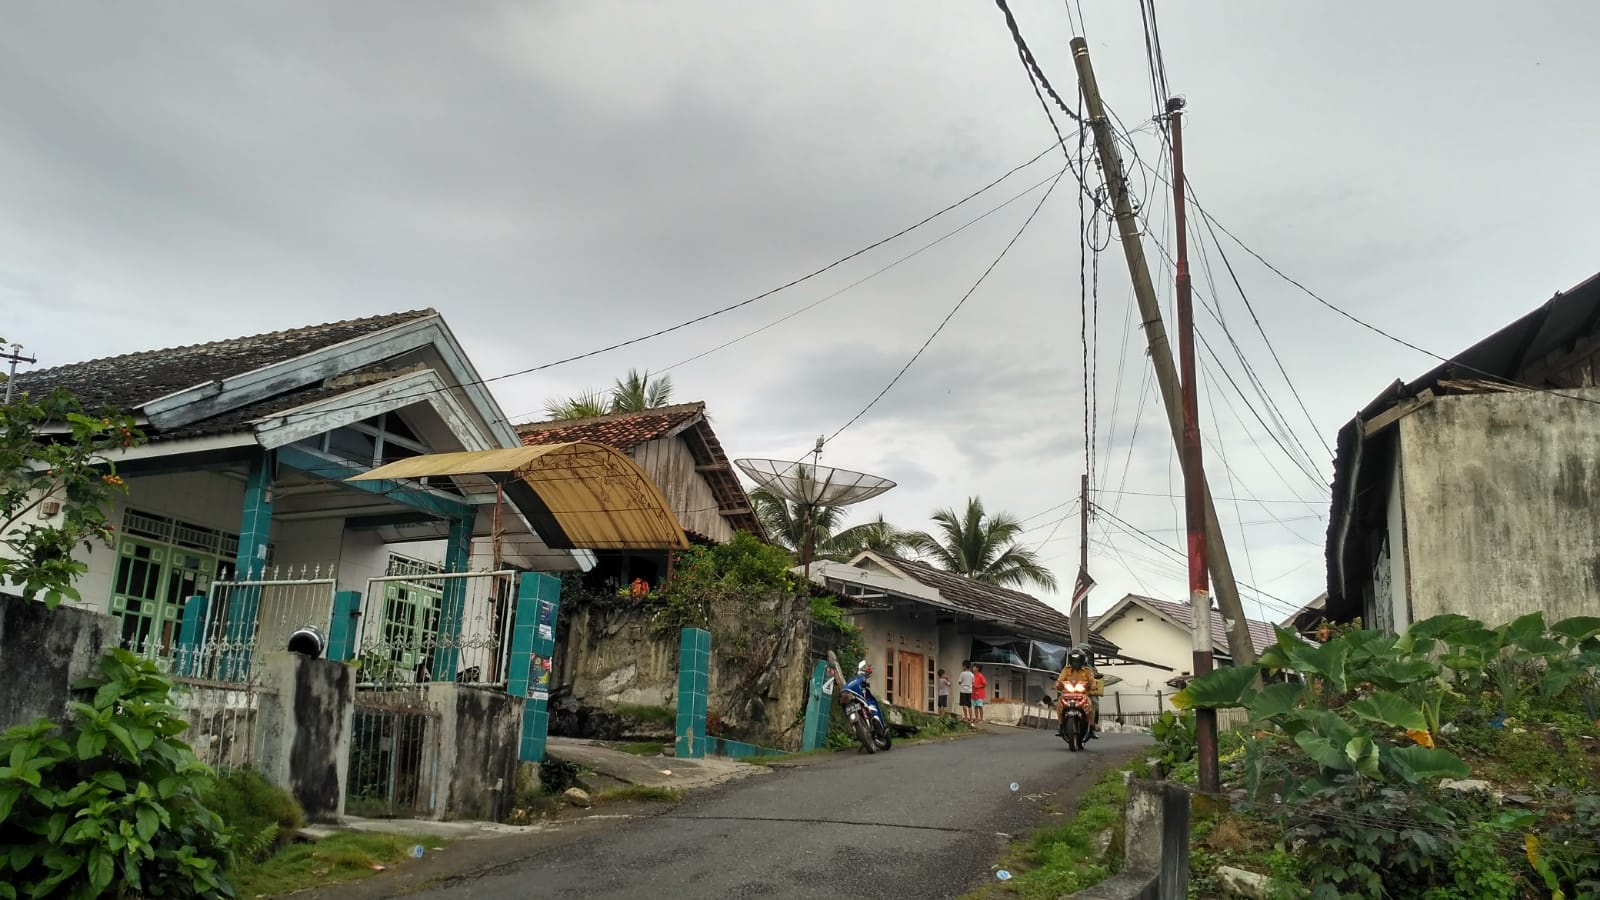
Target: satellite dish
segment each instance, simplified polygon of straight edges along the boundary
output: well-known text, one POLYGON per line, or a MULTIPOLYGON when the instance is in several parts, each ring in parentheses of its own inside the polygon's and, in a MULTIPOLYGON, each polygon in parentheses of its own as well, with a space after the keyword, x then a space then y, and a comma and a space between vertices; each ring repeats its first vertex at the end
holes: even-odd
POLYGON ((802 507, 807 518, 805 541, 800 552, 807 579, 814 547, 814 524, 811 520, 812 511, 818 507, 836 507, 859 503, 877 496, 897 486, 893 480, 849 470, 817 465, 825 440, 819 437, 810 464, 794 460, 748 458, 735 460, 735 464, 762 489, 802 507))

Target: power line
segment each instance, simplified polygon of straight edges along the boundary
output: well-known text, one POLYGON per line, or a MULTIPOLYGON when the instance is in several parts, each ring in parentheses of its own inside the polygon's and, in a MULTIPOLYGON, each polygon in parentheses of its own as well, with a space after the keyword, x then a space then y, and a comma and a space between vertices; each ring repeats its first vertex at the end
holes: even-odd
POLYGON ((1006 22, 1018 51, 1019 57, 1037 83, 1048 93, 1062 113, 1080 125, 1086 124, 1082 117, 1067 106, 1043 72, 1021 33, 1017 22, 1005 0, 996 0, 997 5, 1004 15, 1006 22))
POLYGON ((1053 192, 1063 174, 1058 174, 1022 225, 972 286, 949 311, 930 335, 883 389, 857 413, 838 429, 822 441, 823 446, 832 441, 863 417, 893 388, 964 305, 1005 257, 1031 224, 1053 192))
MULTIPOLYGON (((1277 499, 1243 498, 1235 496, 1219 496, 1212 499, 1219 501, 1238 501, 1265 504, 1294 504, 1313 505, 1310 501, 1295 499, 1277 499)), ((1115 495, 1138 496, 1158 498, 1167 498, 1171 496, 1180 496, 1157 493, 1119 490, 1115 491, 1107 490, 1100 490, 1096 493, 1115 495)))
MULTIPOLYGON (((966 204, 992 189, 1019 172, 1035 164, 1057 148, 1053 143, 1028 160, 1015 166, 982 187, 912 224, 793 280, 732 304, 644 335, 546 363, 486 378, 466 381, 453 386, 426 389, 394 399, 416 399, 460 388, 480 386, 553 368, 647 341, 712 319, 768 298, 819 276, 901 237, 966 204)), ((318 416, 331 412, 364 407, 364 403, 338 407, 326 407, 313 411, 272 415, 264 418, 287 420, 291 417, 318 416)))

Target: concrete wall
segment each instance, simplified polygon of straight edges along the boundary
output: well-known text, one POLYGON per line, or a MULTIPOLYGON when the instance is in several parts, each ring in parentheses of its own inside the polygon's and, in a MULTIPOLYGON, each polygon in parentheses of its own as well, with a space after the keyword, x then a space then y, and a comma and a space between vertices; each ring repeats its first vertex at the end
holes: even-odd
POLYGON ((626 607, 576 604, 563 610, 558 635, 559 645, 555 676, 561 685, 570 686, 573 699, 588 707, 610 707, 632 705, 668 708, 675 705, 678 680, 678 649, 675 636, 660 637, 654 633, 649 616, 626 607))
POLYGON ((0 731, 42 717, 61 722, 65 717, 72 683, 97 671, 99 658, 117 643, 119 634, 115 620, 102 613, 62 606, 52 612, 43 603, 0 594, 0 660, 5 661, 5 676, 0 681, 0 731))
MULTIPOLYGON (((1400 421, 1403 474, 1405 556, 1408 561, 1411 622, 1446 612, 1461 612, 1495 625, 1538 609, 1550 620, 1592 613, 1600 603, 1600 529, 1596 528, 1595 511, 1600 505, 1600 420, 1593 403, 1537 392, 1443 397, 1400 421)), ((1564 392, 1600 401, 1600 389, 1564 392)))
POLYGON ((428 686, 428 701, 440 711, 440 770, 438 777, 439 799, 434 813, 437 818, 501 822, 510 814, 514 798, 519 745, 525 700, 496 690, 449 684, 435 684, 428 686))
POLYGON ((267 780, 288 790, 301 804, 310 821, 336 821, 344 812, 354 701, 354 669, 338 662, 279 651, 262 653, 263 679, 257 723, 263 734, 260 769, 267 780))

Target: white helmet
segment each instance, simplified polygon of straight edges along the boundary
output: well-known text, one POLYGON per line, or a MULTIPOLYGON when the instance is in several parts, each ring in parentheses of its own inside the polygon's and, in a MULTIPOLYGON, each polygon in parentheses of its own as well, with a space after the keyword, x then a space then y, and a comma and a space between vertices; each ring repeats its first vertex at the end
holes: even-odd
POLYGON ((857 664, 857 674, 865 676, 872 674, 872 666, 864 659, 857 664))

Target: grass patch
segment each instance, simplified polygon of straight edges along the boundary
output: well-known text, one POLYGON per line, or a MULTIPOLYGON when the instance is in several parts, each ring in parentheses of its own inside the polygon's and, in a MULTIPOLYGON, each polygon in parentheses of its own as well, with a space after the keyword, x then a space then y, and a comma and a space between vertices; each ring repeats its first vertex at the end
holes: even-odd
POLYGON ((438 838, 353 832, 341 832, 317 842, 292 844, 264 861, 242 866, 230 874, 238 897, 246 898, 279 896, 306 889, 365 878, 376 874, 375 866, 392 867, 409 858, 412 847, 421 844, 430 852, 444 843, 438 838))
POLYGON ((652 756, 662 754, 670 745, 657 741, 640 741, 638 742, 603 742, 604 747, 622 752, 642 756, 652 756))
POLYGON ((637 785, 628 785, 601 791, 595 799, 599 802, 622 802, 626 801, 645 802, 676 802, 684 797, 684 792, 678 789, 655 786, 637 785))
POLYGON ((1105 773, 1080 799, 1074 815, 1065 823, 1043 826, 1026 842, 1013 846, 999 866, 1012 872, 1013 878, 1003 886, 991 885, 969 896, 975 898, 1011 896, 1049 900, 1087 888, 1117 874, 1121 865, 1127 793, 1124 781, 1126 773, 1131 772, 1135 778, 1149 777, 1143 761, 1105 773), (1109 841, 1103 853, 1099 844, 1109 836, 1109 841))
POLYGON ((676 710, 670 707, 639 705, 619 705, 609 711, 616 715, 634 719, 639 721, 670 725, 674 725, 676 721, 676 710))

